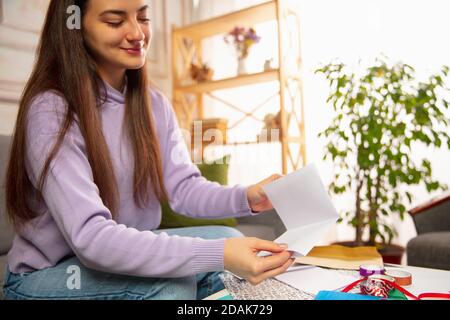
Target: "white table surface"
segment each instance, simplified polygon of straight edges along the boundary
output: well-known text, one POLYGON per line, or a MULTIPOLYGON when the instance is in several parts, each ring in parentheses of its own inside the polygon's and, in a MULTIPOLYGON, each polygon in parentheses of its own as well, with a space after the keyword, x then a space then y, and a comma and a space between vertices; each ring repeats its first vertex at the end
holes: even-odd
MULTIPOLYGON (((385 264, 386 270, 401 270, 406 271, 412 274, 412 285, 403 287, 408 291, 417 296, 418 295, 424 293, 450 293, 450 271, 416 267, 401 265, 389 264, 385 264)), ((222 290, 221 292, 205 299, 206 300, 212 299, 213 300, 218 299, 230 293, 226 290, 222 290)), ((358 273, 357 271, 344 270, 335 271, 352 274, 357 277, 358 273)))
POLYGON ((390 270, 395 269, 407 271, 412 274, 412 285, 404 287, 408 291, 416 295, 416 296, 422 293, 450 293, 450 271, 441 270, 399 265, 385 264, 386 270, 390 270))

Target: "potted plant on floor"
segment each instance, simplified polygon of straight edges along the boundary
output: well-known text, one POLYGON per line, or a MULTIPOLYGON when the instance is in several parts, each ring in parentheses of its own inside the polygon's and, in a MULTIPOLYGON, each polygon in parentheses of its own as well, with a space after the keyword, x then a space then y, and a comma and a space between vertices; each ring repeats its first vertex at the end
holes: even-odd
POLYGON ((393 214, 399 214, 402 221, 407 210, 406 206, 414 200, 408 186, 423 184, 429 192, 447 189, 445 185, 433 178, 431 164, 429 158, 417 159, 413 154, 418 144, 424 144, 430 148, 450 148, 449 123, 449 101, 444 98, 449 91, 444 84, 450 68, 444 66, 440 72, 432 75, 425 81, 417 81, 415 71, 411 66, 401 63, 389 65, 385 56, 377 59, 375 64, 360 72, 350 72, 343 63, 331 63, 315 71, 325 76, 331 88, 327 103, 331 103, 336 114, 331 125, 318 136, 326 138, 326 148, 324 160, 333 160, 335 174, 330 186, 331 193, 338 195, 352 191, 355 200, 352 210, 343 214, 339 222, 346 221, 355 228, 355 240, 346 244, 356 246, 366 245, 377 246, 385 262, 400 263, 404 248, 390 244, 397 232, 388 219, 393 214))

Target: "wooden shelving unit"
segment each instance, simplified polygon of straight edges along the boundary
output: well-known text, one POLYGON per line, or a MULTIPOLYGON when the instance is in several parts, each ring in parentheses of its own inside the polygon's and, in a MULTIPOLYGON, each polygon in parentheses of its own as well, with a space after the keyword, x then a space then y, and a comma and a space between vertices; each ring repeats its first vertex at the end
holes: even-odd
MULTIPOLYGON (((305 133, 303 103, 303 87, 301 75, 301 64, 300 47, 296 51, 298 55, 294 57, 297 67, 286 70, 286 60, 289 53, 282 48, 291 48, 286 44, 289 40, 288 19, 294 17, 299 21, 298 14, 288 6, 286 0, 273 0, 268 2, 225 15, 180 28, 172 27, 172 43, 173 103, 181 128, 190 129, 195 114, 196 120, 204 118, 204 95, 210 95, 215 91, 277 81, 279 85, 279 109, 281 117, 280 137, 279 141, 282 158, 282 170, 284 174, 298 169, 306 164, 306 156, 305 133), (194 57, 201 62, 203 54, 202 41, 207 38, 227 33, 237 26, 254 26, 269 21, 276 21, 278 38, 277 47, 279 65, 276 69, 224 79, 210 81, 192 84, 185 84, 190 77, 189 70, 194 57)), ((255 141, 245 141, 230 143, 234 145, 242 145, 259 143, 255 141)), ((240 110, 245 117, 252 116, 249 110, 240 110)), ((234 110, 239 108, 228 103, 234 110)))
POLYGON ((177 87, 177 91, 185 93, 190 93, 201 94, 213 91, 228 89, 249 85, 274 81, 278 80, 278 70, 273 70, 264 72, 239 76, 231 78, 205 82, 200 83, 187 86, 181 86, 177 87))

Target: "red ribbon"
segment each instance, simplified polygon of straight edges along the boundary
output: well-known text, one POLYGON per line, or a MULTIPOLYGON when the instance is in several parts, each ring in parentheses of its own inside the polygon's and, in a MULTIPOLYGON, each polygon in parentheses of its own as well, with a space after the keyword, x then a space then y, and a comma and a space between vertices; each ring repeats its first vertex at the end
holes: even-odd
MULTIPOLYGON (((417 296, 416 296, 400 286, 395 283, 388 280, 383 279, 379 279, 381 280, 388 283, 396 289, 398 290, 407 296, 416 300, 421 300, 425 298, 436 298, 449 299, 450 301, 450 294, 440 293, 423 293, 417 296)), ((367 277, 360 279, 352 283, 343 289, 342 292, 347 292, 354 288, 357 285, 363 281, 367 280, 367 277)))

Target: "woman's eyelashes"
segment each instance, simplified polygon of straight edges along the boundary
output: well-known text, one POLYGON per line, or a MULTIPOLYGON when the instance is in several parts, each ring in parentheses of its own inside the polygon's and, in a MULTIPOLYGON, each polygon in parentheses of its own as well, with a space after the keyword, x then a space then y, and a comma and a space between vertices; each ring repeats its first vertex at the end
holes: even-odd
POLYGON ((119 28, 123 23, 123 21, 119 21, 121 22, 106 22, 108 26, 115 28, 119 28))
MULTIPOLYGON (((118 28, 123 25, 125 21, 106 21, 107 25, 113 28, 118 28)), ((152 21, 148 18, 140 18, 139 21, 140 22, 144 24, 148 24, 152 21)))

